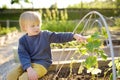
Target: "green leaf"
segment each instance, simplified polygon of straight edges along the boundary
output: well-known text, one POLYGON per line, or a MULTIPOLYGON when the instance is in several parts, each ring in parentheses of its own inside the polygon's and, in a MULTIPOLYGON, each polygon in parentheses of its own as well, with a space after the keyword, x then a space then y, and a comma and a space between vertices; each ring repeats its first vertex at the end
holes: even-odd
POLYGON ((99 40, 94 40, 90 42, 89 41, 86 45, 86 48, 91 52, 93 52, 95 48, 99 48, 101 45, 101 41, 99 40))
POLYGON ((91 38, 91 35, 88 39, 87 37, 87 42, 90 42, 94 40, 91 38))
POLYGON ((88 51, 93 52, 94 48, 94 47, 92 42, 88 42, 90 43, 86 44, 86 49, 87 47, 88 51))
POLYGON ((119 71, 120 67, 120 60, 119 58, 116 60, 115 61, 116 67, 119 71))
POLYGON ((86 45, 87 50, 88 48, 88 51, 93 52, 95 48, 99 48, 101 45, 101 40, 99 39, 100 37, 99 38, 99 33, 98 32, 94 33, 93 35, 90 35, 92 36, 87 39, 88 43, 86 45))
POLYGON ((11 4, 18 3, 19 3, 19 0, 11 0, 11 4))
POLYGON ((108 36, 106 30, 102 28, 102 36, 106 38, 107 40, 108 36))
POLYGON ((81 74, 83 71, 84 67, 82 63, 81 64, 79 68, 78 73, 79 74, 81 74))
POLYGON ((98 40, 94 40, 93 42, 94 44, 94 48, 99 48, 101 45, 101 41, 97 39, 98 40))
POLYGON ((110 61, 108 65, 110 67, 112 67, 112 61, 110 61))
POLYGON ((81 48, 80 51, 82 54, 83 55, 87 54, 87 49, 85 48, 81 48))
POLYGON ((111 72, 110 76, 110 80, 113 80, 113 74, 111 72))
POLYGON ((120 68, 117 72, 117 77, 120 77, 120 68))
POLYGON ((84 63, 86 68, 88 69, 92 67, 97 65, 97 57, 95 56, 90 56, 86 58, 85 63, 84 63))
POLYGON ((23 0, 28 3, 31 1, 27 0, 23 0))
POLYGON ((98 53, 102 59, 106 60, 107 59, 107 55, 103 50, 99 50, 98 53))
POLYGON ((99 39, 99 34, 100 33, 96 32, 92 35, 91 34, 91 38, 94 39, 99 39))

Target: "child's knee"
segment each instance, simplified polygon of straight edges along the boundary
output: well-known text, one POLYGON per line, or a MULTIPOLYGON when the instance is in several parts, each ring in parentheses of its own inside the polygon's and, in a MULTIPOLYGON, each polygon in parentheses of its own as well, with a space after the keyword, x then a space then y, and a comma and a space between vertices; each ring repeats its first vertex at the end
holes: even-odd
POLYGON ((27 72, 24 72, 19 78, 19 80, 28 80, 28 77, 27 72))
POLYGON ((47 72, 47 69, 43 66, 42 65, 33 63, 32 65, 34 70, 37 72, 39 78, 43 77, 47 72))
POLYGON ((9 80, 17 80, 17 76, 16 78, 13 73, 9 73, 8 75, 7 73, 6 79, 9 80))
POLYGON ((7 80, 17 80, 19 76, 23 73, 23 70, 19 67, 17 67, 15 68, 8 73, 6 77, 7 80))

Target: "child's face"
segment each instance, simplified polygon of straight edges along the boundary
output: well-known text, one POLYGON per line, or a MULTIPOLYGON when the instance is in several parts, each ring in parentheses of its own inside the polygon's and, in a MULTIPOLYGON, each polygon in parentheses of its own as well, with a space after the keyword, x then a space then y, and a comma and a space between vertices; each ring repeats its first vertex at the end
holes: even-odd
POLYGON ((33 36, 39 34, 40 30, 40 24, 29 24, 31 25, 27 25, 25 28, 25 29, 28 34, 28 36, 33 36))

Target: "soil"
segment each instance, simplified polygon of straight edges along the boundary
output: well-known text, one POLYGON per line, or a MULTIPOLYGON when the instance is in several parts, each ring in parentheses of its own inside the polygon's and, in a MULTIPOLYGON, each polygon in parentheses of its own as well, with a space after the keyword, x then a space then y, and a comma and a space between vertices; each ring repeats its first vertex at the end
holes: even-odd
POLYGON ((100 79, 105 80, 110 80, 108 78, 110 77, 108 77, 112 71, 109 71, 106 75, 106 77, 104 77, 104 72, 108 67, 109 66, 106 66, 99 68, 103 71, 101 73, 94 77, 96 78, 92 79, 93 78, 91 74, 89 73, 87 73, 86 69, 84 69, 82 74, 78 74, 78 72, 77 74, 78 68, 75 68, 71 70, 73 71, 71 75, 70 74, 70 68, 62 68, 60 72, 59 71, 59 75, 57 71, 50 71, 41 79, 39 80, 102 80, 100 79))

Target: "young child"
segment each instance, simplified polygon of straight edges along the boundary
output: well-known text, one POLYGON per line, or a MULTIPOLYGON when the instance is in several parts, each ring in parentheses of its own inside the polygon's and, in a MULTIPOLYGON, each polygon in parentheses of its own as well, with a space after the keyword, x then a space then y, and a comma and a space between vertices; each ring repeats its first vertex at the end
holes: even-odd
POLYGON ((12 70, 7 76, 7 80, 37 80, 42 77, 47 73, 47 70, 52 63, 51 52, 50 44, 53 43, 61 43, 71 41, 74 39, 81 42, 87 40, 82 36, 78 34, 74 34, 70 32, 62 32, 60 33, 48 31, 42 31, 41 28, 42 22, 40 14, 37 12, 31 11, 27 11, 25 12, 24 12, 20 15, 19 22, 21 30, 26 32, 26 34, 22 36, 19 40, 18 52, 19 58, 21 64, 17 67, 12 70))

